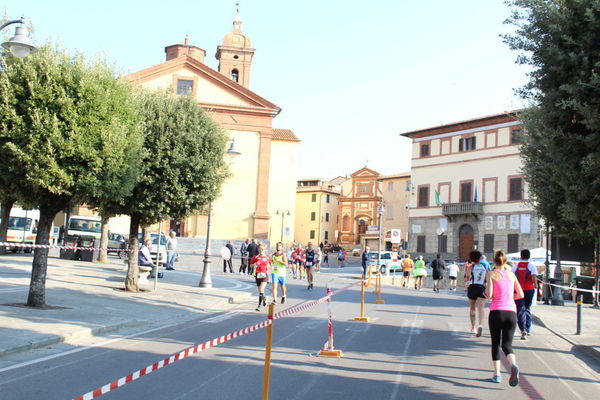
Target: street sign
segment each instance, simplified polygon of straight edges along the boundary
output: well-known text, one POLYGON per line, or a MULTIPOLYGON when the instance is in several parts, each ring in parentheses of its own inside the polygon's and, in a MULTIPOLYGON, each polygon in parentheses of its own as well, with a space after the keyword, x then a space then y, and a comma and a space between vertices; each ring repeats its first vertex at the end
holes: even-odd
POLYGON ((392 229, 391 232, 391 243, 395 244, 399 244, 401 240, 401 230, 399 229, 392 229))
POLYGON ((284 231, 285 236, 289 236, 291 234, 291 230, 290 227, 286 227, 285 226, 284 231))
POLYGON ((370 225, 367 227, 367 231, 378 232, 379 230, 379 225, 370 225))

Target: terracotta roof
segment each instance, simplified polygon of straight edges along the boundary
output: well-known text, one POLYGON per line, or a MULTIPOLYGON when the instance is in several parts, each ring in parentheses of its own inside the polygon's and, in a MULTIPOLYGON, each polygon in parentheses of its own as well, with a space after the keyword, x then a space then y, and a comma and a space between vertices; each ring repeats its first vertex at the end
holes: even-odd
POLYGON ((404 178, 412 176, 410 172, 404 172, 406 173, 401 173, 397 174, 382 176, 379 177, 378 180, 382 180, 400 178, 404 178))
POLYGON ((299 142, 300 142, 300 140, 291 129, 278 129, 274 128, 272 131, 272 140, 292 141, 299 142))

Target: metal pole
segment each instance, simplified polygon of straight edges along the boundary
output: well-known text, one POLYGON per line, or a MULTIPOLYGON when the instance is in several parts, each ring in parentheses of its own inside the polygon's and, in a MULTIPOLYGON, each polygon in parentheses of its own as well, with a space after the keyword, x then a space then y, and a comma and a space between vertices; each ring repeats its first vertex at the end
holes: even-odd
POLYGON ((264 366, 263 389, 263 393, 262 400, 268 400, 269 395, 270 373, 271 350, 272 346, 273 320, 274 309, 275 305, 271 303, 268 307, 268 317, 271 321, 271 324, 268 325, 266 333, 266 339, 265 362, 264 366))
MULTIPOLYGON (((549 248, 550 244, 549 240, 549 225, 550 224, 546 223, 546 259, 545 264, 546 268, 545 275, 545 281, 549 283, 550 275, 549 268, 550 264, 549 257, 549 248)), ((544 304, 549 306, 550 302, 550 285, 544 285, 543 290, 544 304)))
POLYGON ((580 335, 581 333, 581 329, 582 309, 582 298, 583 294, 578 292, 577 297, 577 328, 576 335, 580 335))
POLYGON ((162 219, 158 225, 158 234, 157 247, 156 266, 156 270, 154 274, 154 291, 158 290, 157 289, 158 276, 158 272, 160 264, 160 245, 162 232, 161 227, 162 223, 162 219))
MULTIPOLYGON (((556 237, 556 259, 557 263, 555 268, 553 281, 555 284, 562 285, 563 276, 562 271, 560 253, 560 242, 559 237, 556 237)), ((562 290, 560 287, 556 287, 553 291, 553 297, 552 295, 551 305, 564 306, 564 300, 562 294, 562 290)))
POLYGON ((282 212, 281 230, 281 242, 283 243, 284 226, 284 217, 285 215, 283 211, 282 212))
MULTIPOLYGON (((600 284, 599 286, 600 278, 600 269, 599 265, 600 253, 600 239, 596 234, 596 244, 595 267, 595 290, 600 290, 600 284)), ((599 300, 600 298, 600 293, 593 293, 593 308, 600 308, 599 300)))
POLYGON ((212 214, 212 203, 209 203, 208 207, 207 226, 206 243, 203 262, 203 271, 201 279, 199 283, 199 287, 210 288, 212 287, 212 283, 210 267, 211 261, 209 256, 210 240, 211 212, 212 214))
POLYGON ((365 284, 364 277, 363 275, 363 279, 361 282, 361 295, 360 312, 360 316, 354 318, 355 321, 368 322, 369 322, 370 318, 364 316, 364 292, 365 284))

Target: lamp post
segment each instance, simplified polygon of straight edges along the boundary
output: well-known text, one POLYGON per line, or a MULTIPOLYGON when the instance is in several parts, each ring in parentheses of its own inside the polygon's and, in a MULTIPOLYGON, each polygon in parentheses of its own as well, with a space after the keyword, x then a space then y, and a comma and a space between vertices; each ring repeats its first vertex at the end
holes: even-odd
POLYGON ((382 199, 377 210, 378 218, 378 225, 379 223, 378 230, 378 245, 377 250, 378 248, 377 255, 377 270, 379 270, 380 266, 380 259, 381 255, 380 253, 381 249, 382 229, 382 216, 384 212, 384 206, 383 201, 382 199))
MULTIPOLYGON (((209 252, 210 250, 210 231, 211 223, 212 203, 211 201, 208 205, 207 225, 206 242, 203 261, 203 271, 201 279, 199 283, 199 287, 208 288, 212 288, 212 283, 210 267, 211 261, 209 252)), ((242 153, 236 150, 234 137, 233 139, 232 137, 230 146, 227 152, 228 155, 233 156, 239 155, 242 153)))
POLYGON ((21 24, 21 26, 16 27, 14 36, 10 39, 2 44, 3 47, 11 52, 15 56, 19 58, 27 57, 28 55, 37 51, 38 49, 34 46, 33 41, 29 36, 29 33, 24 26, 25 22, 25 17, 20 18, 22 19, 9 21, 0 26, 0 31, 12 24, 21 24))
MULTIPOLYGON (((549 268, 550 264, 549 257, 549 248, 550 244, 549 239, 549 225, 550 224, 546 223, 546 258, 545 263, 544 263, 546 267, 545 274, 545 278, 546 282, 549 282, 550 276, 549 268)), ((550 288, 548 285, 544 285, 543 291, 544 295, 544 304, 549 306, 550 302, 550 288)))
POLYGON ((286 216, 290 216, 291 214, 289 210, 277 210, 276 213, 276 215, 281 215, 281 238, 280 240, 283 244, 284 224, 284 217, 286 216))

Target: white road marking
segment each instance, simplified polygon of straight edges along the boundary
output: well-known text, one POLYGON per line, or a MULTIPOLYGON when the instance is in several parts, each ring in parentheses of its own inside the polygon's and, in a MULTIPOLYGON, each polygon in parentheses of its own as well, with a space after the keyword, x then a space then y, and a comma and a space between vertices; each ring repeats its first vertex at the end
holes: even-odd
POLYGON ((449 329, 449 330, 453 336, 460 336, 461 334, 458 327, 454 323, 450 322, 447 322, 449 329))
POLYGON ((239 314, 235 311, 232 312, 230 312, 222 314, 202 320, 202 322, 209 323, 217 323, 231 318, 239 314))
MULTIPOLYGON (((413 329, 411 328, 408 332, 408 336, 400 362, 400 364, 396 378, 394 388, 389 398, 390 400, 394 400, 398 398, 398 392, 401 386, 400 384, 402 380, 404 367, 408 354, 414 333, 416 332, 417 328, 413 329)), ((414 319, 410 322, 411 327, 419 327, 419 333, 422 325, 423 320, 417 320, 417 316, 419 315, 420 307, 419 305, 415 312, 414 319), (421 325, 416 321, 421 321, 421 325)))
POLYGON ((420 334, 422 330, 422 328, 424 324, 424 320, 418 320, 414 317, 413 320, 405 319, 403 321, 402 326, 398 332, 402 335, 411 334, 409 335, 416 334, 420 334))
POLYGON ((21 287, 19 288, 10 288, 0 289, 0 292, 9 292, 20 291, 26 289, 28 289, 28 287, 21 287))

